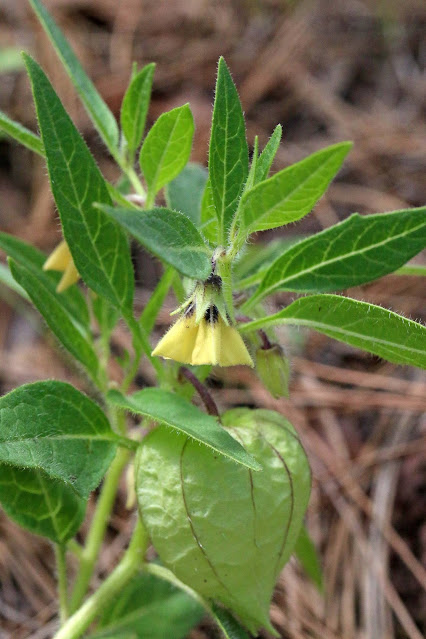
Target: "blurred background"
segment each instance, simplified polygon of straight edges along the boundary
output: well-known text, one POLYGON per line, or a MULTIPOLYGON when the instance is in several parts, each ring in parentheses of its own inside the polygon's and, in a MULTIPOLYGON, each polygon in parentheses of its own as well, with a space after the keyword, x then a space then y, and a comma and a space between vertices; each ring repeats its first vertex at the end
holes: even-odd
MULTIPOLYGON (((366 214, 423 205, 426 198, 426 82, 423 69, 426 57, 426 3, 420 0, 180 0, 45 0, 105 100, 117 116, 133 63, 157 62, 149 124, 164 111, 189 101, 197 124, 192 159, 206 164, 217 58, 224 54, 240 92, 250 146, 258 133, 262 149, 277 122, 283 124, 283 141, 273 168, 278 170, 327 145, 350 138, 355 145, 338 177, 312 214, 295 226, 258 236, 259 243, 287 233, 302 235, 326 228, 355 211, 366 214)), ((270 615, 282 638, 353 639, 422 638, 426 623, 426 489, 426 379, 419 370, 393 365, 322 336, 288 330, 280 336, 292 358, 291 400, 273 400, 249 370, 241 369, 216 370, 210 383, 221 408, 243 403, 280 410, 298 428, 313 467, 313 493, 306 523, 319 551, 324 572, 325 596, 320 595, 293 559, 285 569, 276 590, 270 615)), ((0 109, 35 131, 36 124, 30 89, 18 52, 24 48, 40 61, 109 180, 119 176, 87 117, 53 51, 25 0, 0 0, 0 109)), ((52 636, 56 622, 53 554, 48 543, 19 529, 0 512, 0 639, 43 639, 52 636)), ((58 242, 60 231, 43 161, 2 135, 0 139, 0 229, 28 240, 47 252, 58 242)), ((56 377, 82 386, 30 307, 0 285, 0 390, 3 394, 21 383, 56 377)), ((376 303, 418 320, 425 320, 424 286, 418 278, 392 275, 348 293, 352 297, 376 303)), ((110 571, 127 541, 132 519, 125 507, 125 488, 123 484, 96 579, 110 571)), ((138 282, 137 303, 142 307, 156 283, 160 266, 135 249, 135 264, 138 282)), ((190 639, 205 639, 217 636, 208 619, 191 632, 190 639)), ((170 297, 159 319, 159 336, 169 324, 174 302, 170 297)), ((119 347, 130 345, 128 334, 120 327, 113 337, 119 347)), ((293 298, 283 293, 271 302, 271 311, 293 298)), ((142 366, 138 383, 150 384, 150 372, 142 366)))

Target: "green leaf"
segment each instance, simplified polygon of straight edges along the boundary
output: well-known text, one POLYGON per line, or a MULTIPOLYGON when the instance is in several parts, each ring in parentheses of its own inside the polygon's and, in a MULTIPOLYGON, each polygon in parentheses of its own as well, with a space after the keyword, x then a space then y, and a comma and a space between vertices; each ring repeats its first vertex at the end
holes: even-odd
POLYGON ((248 150, 243 112, 237 91, 224 59, 220 57, 219 61, 215 95, 209 155, 209 173, 216 212, 219 222, 219 228, 220 232, 219 243, 224 244, 239 202, 242 191, 248 175, 248 150))
POLYGON ((311 211, 313 207, 325 192, 331 180, 335 177, 352 145, 350 142, 344 142, 326 148, 313 154, 307 158, 277 173, 272 177, 260 183, 242 197, 239 209, 238 220, 240 245, 252 233, 278 227, 298 220, 311 211))
MULTIPOLYGON (((143 144, 140 155, 140 167, 148 186, 148 197, 153 204, 155 195, 163 186, 175 178, 182 171, 190 156, 194 131, 194 121, 189 105, 186 104, 161 115, 151 128, 143 144)), ((150 204, 148 200, 148 209, 150 204)))
POLYGON ((0 73, 8 73, 18 71, 20 71, 24 66, 21 55, 20 49, 15 47, 2 47, 0 50, 0 73))
POLYGON ((0 247, 5 253, 32 273, 56 299, 58 303, 64 307, 73 320, 79 323, 85 334, 89 334, 89 327, 90 323, 88 309, 84 296, 77 286, 73 286, 69 288, 61 293, 56 293, 56 288, 63 274, 53 271, 42 271, 43 264, 47 260, 46 255, 31 245, 13 236, 6 233, 0 233, 0 247))
POLYGON ((123 207, 133 210, 139 210, 140 212, 140 207, 136 204, 130 200, 126 198, 124 194, 115 186, 108 182, 106 182, 107 189, 111 199, 113 202, 123 207))
POLYGON ((344 221, 330 228, 304 240, 293 246, 282 255, 271 265, 255 294, 255 298, 258 300, 279 290, 287 290, 303 292, 324 292, 340 290, 368 282, 392 272, 409 260, 426 246, 426 207, 416 209, 397 211, 385 214, 362 216, 354 214, 344 221))
POLYGON ((103 613, 100 619, 97 632, 89 637, 96 639, 105 639, 115 637, 123 637, 127 633, 138 639, 184 639, 192 628, 199 622, 204 615, 204 609, 191 597, 167 582, 152 575, 141 573, 134 578, 119 594, 114 601, 103 613))
POLYGON ((145 126, 148 109, 150 101, 155 64, 153 63, 147 65, 133 77, 123 99, 121 110, 121 124, 122 130, 127 142, 127 146, 131 159, 134 159, 134 154, 141 142, 145 126))
POLYGON ((45 155, 42 141, 38 136, 22 125, 14 121, 4 113, 0 111, 0 130, 4 130, 9 135, 21 144, 43 157, 45 155))
POLYGON ((247 179, 244 186, 243 193, 244 193, 252 189, 255 183, 255 179, 256 169, 258 158, 258 136, 256 135, 255 137, 251 162, 247 179))
POLYGON ((82 101, 90 118, 106 145, 113 154, 117 151, 119 138, 118 126, 113 115, 84 71, 79 61, 63 34, 50 15, 39 0, 29 0, 31 5, 48 37, 55 49, 82 101))
POLYGON ((249 635, 234 617, 226 610, 213 603, 211 610, 211 614, 216 623, 223 634, 224 639, 249 639, 249 635))
POLYGON ((83 521, 87 502, 74 489, 71 485, 61 481, 53 480, 42 470, 35 468, 30 469, 14 467, 0 462, 0 501, 3 509, 8 516, 24 528, 35 534, 47 537, 57 543, 63 543, 74 536, 83 521))
POLYGON ((194 163, 188 163, 177 177, 166 186, 166 199, 168 207, 181 212, 185 214, 195 225, 199 227, 201 218, 201 203, 208 176, 207 170, 201 165, 194 163))
POLYGON ((260 626, 273 631, 269 619, 270 602, 278 575, 294 550, 309 498, 310 488, 310 473, 308 461, 294 429, 280 414, 270 411, 242 408, 229 411, 222 416, 222 424, 250 453, 262 466, 262 472, 253 473, 251 469, 235 463, 193 440, 165 427, 156 428, 147 435, 139 449, 135 466, 136 490, 141 515, 154 546, 164 565, 205 599, 220 603, 235 614, 253 635, 260 626))
POLYGON ((111 333, 115 327, 120 317, 119 311, 113 306, 106 299, 96 295, 94 295, 92 301, 92 306, 94 315, 99 325, 101 334, 106 339, 111 333))
POLYGON ((0 498, 6 511, 22 525, 39 534, 43 534, 59 542, 74 534, 84 514, 84 503, 90 493, 100 482, 114 455, 117 437, 111 429, 105 415, 96 404, 69 384, 56 381, 48 381, 24 385, 0 398, 0 449, 1 481, 0 498), (7 488, 8 482, 21 489, 15 493, 7 488), (67 528, 61 520, 68 520, 67 528), (33 492, 35 503, 30 500, 33 492), (63 523, 55 524, 56 518, 63 523))
POLYGON ((285 251, 296 242, 300 240, 300 236, 288 236, 290 237, 276 239, 266 243, 258 243, 246 245, 238 260, 234 266, 233 273, 236 284, 236 288, 240 290, 248 288, 256 284, 261 281, 272 263, 285 251))
POLYGON ((282 128, 279 123, 275 128, 269 140, 257 161, 255 175, 255 184, 259 183, 267 178, 272 164, 280 144, 282 135, 282 128))
POLYGON ((87 146, 66 112, 44 72, 29 56, 25 56, 26 64, 31 80, 39 124, 46 153, 48 171, 52 190, 62 223, 65 240, 68 244, 77 269, 88 286, 125 312, 132 309, 134 282, 133 270, 127 239, 120 227, 100 210, 93 208, 93 202, 111 203, 105 182, 87 146))
POLYGON ((184 433, 193 439, 209 447, 236 462, 254 470, 261 470, 260 465, 244 449, 240 444, 221 427, 215 418, 205 413, 185 399, 171 392, 155 388, 147 388, 125 397, 115 390, 108 391, 108 400, 120 407, 134 413, 143 415, 184 433))
POLYGON ((302 526, 301 530, 294 549, 295 554, 303 569, 322 594, 324 591, 323 577, 322 573, 321 564, 314 544, 306 528, 302 526))
POLYGON ((199 232, 187 216, 181 213, 164 208, 157 208, 147 211, 135 211, 127 209, 102 206, 102 210, 115 220, 139 242, 150 251, 165 262, 171 265, 184 275, 197 279, 206 279, 211 271, 211 264, 209 252, 199 232))
POLYGON ((206 183, 201 202, 201 230, 203 235, 213 246, 217 246, 219 239, 219 226, 218 219, 216 215, 212 189, 210 179, 208 178, 206 183))
POLYGON ((85 497, 98 485, 114 454, 117 437, 110 427, 108 420, 98 405, 68 383, 56 381, 44 381, 24 385, 0 398, 0 462, 20 467, 41 469, 51 477, 67 482, 80 494, 85 497))
POLYGON ((8 266, 4 265, 5 264, 0 263, 0 283, 6 286, 13 291, 19 295, 24 299, 28 300, 29 298, 26 292, 16 281, 13 277, 8 266))
POLYGON ((278 313, 243 325, 238 329, 243 333, 263 328, 285 324, 308 327, 333 338, 379 356, 393 363, 413 365, 426 369, 426 328, 422 325, 381 307, 336 295, 315 295, 304 298, 300 298, 278 313))
POLYGON ((236 619, 226 610, 213 603, 211 610, 211 614, 216 623, 223 634, 224 639, 249 639, 249 636, 236 619))
POLYGON ((58 299, 58 294, 53 293, 50 286, 46 284, 29 270, 23 266, 9 258, 9 263, 12 275, 28 294, 33 303, 39 311, 54 334, 67 350, 90 371, 93 378, 97 378, 99 365, 98 358, 88 337, 79 329, 79 325, 74 323, 67 311, 58 299))
POLYGON ((426 265, 414 264, 410 264, 412 265, 407 265, 403 266, 396 271, 395 274, 404 276, 408 275, 409 276, 413 276, 426 277, 426 265))

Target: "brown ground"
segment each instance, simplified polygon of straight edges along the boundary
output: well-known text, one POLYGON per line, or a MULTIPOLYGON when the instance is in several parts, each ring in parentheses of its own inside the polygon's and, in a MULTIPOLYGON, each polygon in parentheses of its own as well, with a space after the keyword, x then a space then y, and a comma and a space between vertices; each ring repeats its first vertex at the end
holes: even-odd
MULTIPOLYGON (((249 142, 258 133, 263 146, 277 121, 284 125, 284 141, 274 166, 277 170, 330 143, 350 138, 356 144, 339 176, 313 214, 289 232, 306 233, 326 227, 354 211, 369 213, 425 204, 424 176, 426 139, 425 108, 426 85, 421 75, 425 54, 426 4, 420 0, 345 0, 232 0, 228 2, 216 0, 46 0, 110 107, 118 113, 132 60, 158 62, 150 121, 163 111, 189 101, 198 127, 192 159, 206 161, 216 61, 222 53, 233 71, 247 117, 249 142)), ((323 600, 292 562, 284 571, 273 602, 272 617, 282 637, 328 639, 422 638, 425 625, 426 544, 425 507, 425 377, 416 369, 396 367, 319 335, 287 331, 282 338, 294 355, 291 400, 274 401, 245 369, 216 374, 214 394, 221 407, 244 403, 281 410, 299 430, 312 462, 314 485, 307 523, 322 556, 327 595, 323 600)), ((55 590, 50 545, 20 529, 1 515, 0 522, 0 639, 49 638, 55 627, 55 590)), ((42 161, 3 138, 0 142, 0 227, 48 250, 57 242, 59 231, 42 161)), ((28 381, 50 377, 76 381, 33 312, 0 288, 0 384, 2 393, 28 381)), ((31 51, 47 70, 78 126, 83 130, 105 174, 112 178, 115 170, 91 126, 57 60, 23 0, 2 0, 0 11, 0 47, 13 46, 31 51)), ((378 303, 416 319, 424 319, 424 287, 416 278, 389 276, 373 284, 350 291, 351 296, 378 303)), ((0 74, 0 108, 28 126, 35 127, 28 80, 23 71, 0 74)), ((99 575, 111 569, 127 540, 130 519, 120 499, 109 532, 110 545, 102 556, 99 575)), ((158 274, 158 267, 142 255, 138 257, 139 299, 142 305, 158 274)), ((191 639, 215 636, 208 622, 191 633, 191 639)), ((118 330, 116 342, 128 343, 128 335, 118 330)), ((166 309, 159 319, 170 322, 166 309)), ((146 370, 140 378, 149 381, 146 370)))

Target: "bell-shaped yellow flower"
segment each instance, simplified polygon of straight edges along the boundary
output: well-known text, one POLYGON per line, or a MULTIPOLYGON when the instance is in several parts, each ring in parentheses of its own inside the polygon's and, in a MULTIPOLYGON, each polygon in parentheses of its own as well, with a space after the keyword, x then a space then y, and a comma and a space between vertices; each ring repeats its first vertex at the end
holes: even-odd
POLYGON ((63 272, 63 275, 56 288, 57 292, 62 292, 75 283, 81 278, 76 268, 67 244, 64 239, 54 250, 47 259, 43 266, 43 270, 53 270, 63 272))
POLYGON ((191 309, 181 316, 160 341, 152 353, 153 356, 161 356, 167 359, 171 359, 183 363, 191 363, 192 353, 198 333, 198 327, 195 323, 195 313, 191 309))
POLYGON ((160 341, 151 355, 157 355, 183 363, 194 365, 202 365, 209 364, 223 366, 243 365, 254 366, 252 359, 242 338, 235 328, 227 324, 215 305, 208 307, 204 315, 197 325, 196 320, 196 312, 192 303, 184 313, 160 341))

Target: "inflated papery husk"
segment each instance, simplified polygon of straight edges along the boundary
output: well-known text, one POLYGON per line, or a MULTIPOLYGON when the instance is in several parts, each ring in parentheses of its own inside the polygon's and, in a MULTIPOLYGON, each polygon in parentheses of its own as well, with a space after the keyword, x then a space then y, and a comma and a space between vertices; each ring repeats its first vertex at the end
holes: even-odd
POLYGON ((223 425, 263 467, 262 471, 255 472, 164 426, 159 426, 145 438, 138 457, 136 482, 138 499, 141 515, 162 562, 181 580, 206 598, 219 602, 236 614, 249 631, 255 633, 260 626, 272 630, 269 618, 269 606, 277 577, 293 551, 308 503, 311 481, 308 460, 293 426, 277 412, 242 408, 228 411, 222 418, 223 425))

